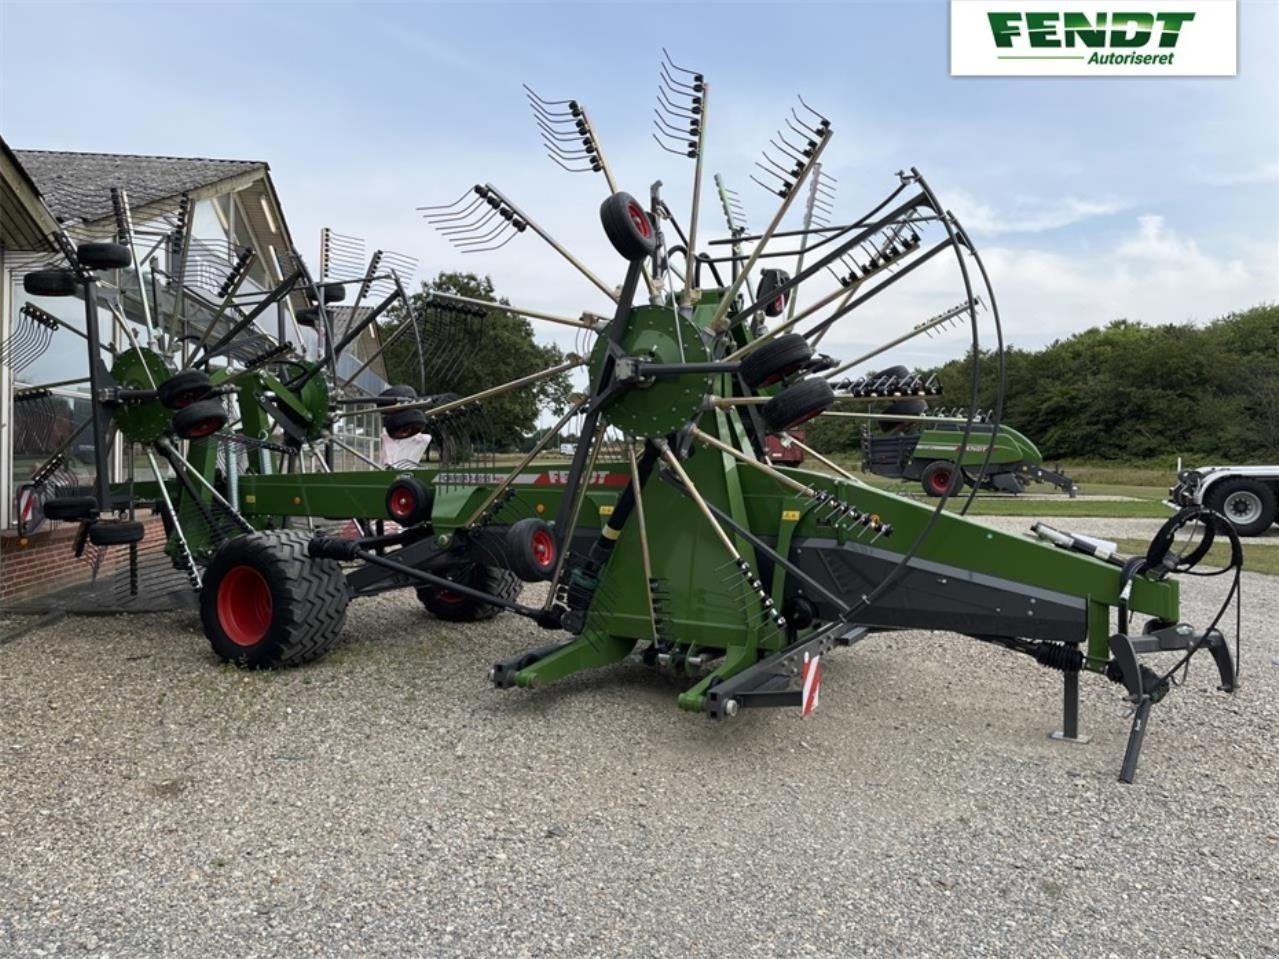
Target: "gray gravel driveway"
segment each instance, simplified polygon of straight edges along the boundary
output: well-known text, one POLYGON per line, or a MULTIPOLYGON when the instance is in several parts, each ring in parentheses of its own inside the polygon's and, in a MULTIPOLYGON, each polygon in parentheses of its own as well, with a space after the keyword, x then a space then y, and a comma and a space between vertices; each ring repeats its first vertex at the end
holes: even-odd
MULTIPOLYGON (((676 710, 676 685, 633 661, 532 693, 488 688, 485 665, 546 638, 536 627, 508 616, 470 628, 430 621, 404 593, 354 605, 343 645, 325 661, 289 672, 248 674, 216 665, 190 613, 70 619, 0 647, 0 954, 97 956, 522 955, 718 955, 1261 956, 1279 953, 1279 648, 1276 580, 1246 576, 1244 689, 1233 698, 1217 692, 1206 656, 1184 687, 1156 708, 1137 784, 1115 782, 1128 727, 1118 687, 1086 675, 1083 706, 1088 746, 1054 743, 1044 735, 1059 723, 1060 678, 1027 660, 947 634, 894 633, 828 657, 822 708, 802 721, 795 711, 756 711, 720 725, 676 710)), ((1188 582, 1185 616, 1202 623, 1216 605, 1220 582, 1188 582)))

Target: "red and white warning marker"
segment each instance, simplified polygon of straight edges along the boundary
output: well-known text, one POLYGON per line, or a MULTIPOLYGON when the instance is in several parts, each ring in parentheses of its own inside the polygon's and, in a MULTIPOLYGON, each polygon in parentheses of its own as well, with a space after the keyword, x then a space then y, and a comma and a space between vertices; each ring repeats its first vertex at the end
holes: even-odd
POLYGON ((801 709, 801 716, 808 716, 819 706, 821 679, 821 671, 820 654, 810 657, 806 652, 801 672, 802 682, 801 709))

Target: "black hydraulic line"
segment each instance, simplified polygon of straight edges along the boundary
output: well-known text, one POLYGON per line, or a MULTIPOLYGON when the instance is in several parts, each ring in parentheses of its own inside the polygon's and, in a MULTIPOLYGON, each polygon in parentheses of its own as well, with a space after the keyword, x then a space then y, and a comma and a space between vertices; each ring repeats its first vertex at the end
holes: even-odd
POLYGON ((394 560, 376 553, 357 548, 351 548, 344 551, 350 558, 360 560, 368 564, 381 567, 418 580, 427 585, 433 586, 491 605, 499 606, 521 615, 540 620, 544 617, 543 609, 526 606, 425 571, 399 563, 394 560))

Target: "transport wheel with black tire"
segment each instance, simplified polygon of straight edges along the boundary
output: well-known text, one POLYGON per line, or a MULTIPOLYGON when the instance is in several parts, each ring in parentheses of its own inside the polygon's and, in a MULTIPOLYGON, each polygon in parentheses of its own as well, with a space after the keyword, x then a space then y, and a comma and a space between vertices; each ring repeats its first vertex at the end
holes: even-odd
POLYGON ((1231 478, 1214 485, 1208 496, 1209 504, 1214 511, 1225 516, 1240 536, 1256 536, 1266 531, 1276 519, 1276 497, 1273 489, 1261 481, 1245 478, 1231 478))
POLYGON ((772 398, 762 408, 762 415, 770 430, 776 432, 792 429, 817 416, 831 406, 835 399, 832 388, 824 378, 808 378, 790 386, 772 398))
POLYGON ((384 415, 382 419, 383 428, 392 439, 403 440, 419 434, 425 431, 427 424, 426 416, 421 409, 406 409, 384 415))
POLYGON ((618 253, 628 261, 637 261, 651 255, 656 248, 657 238, 655 229, 646 212, 632 196, 624 192, 618 192, 605 199, 600 208, 600 218, 607 237, 618 253))
MULTIPOLYGON (((319 285, 319 290, 325 304, 339 303, 345 299, 346 293, 344 284, 333 282, 319 285)), ((314 289, 309 289, 307 292, 308 297, 312 302, 316 302, 316 293, 314 289)))
POLYGON ((946 461, 933 461, 926 466, 921 473, 920 482, 925 493, 931 497, 940 497, 944 495, 952 495, 962 487, 963 481, 962 475, 955 465, 946 461))
POLYGON ((228 417, 226 410, 218 399, 198 400, 175 412, 172 418, 172 427, 175 434, 183 439, 202 439, 218 431, 226 424, 228 417))
POLYGON ((175 411, 185 408, 207 396, 212 387, 209 376, 203 370, 184 370, 173 375, 159 384, 157 388, 157 396, 164 406, 175 411))
MULTIPOLYGON (((427 611, 439 619, 452 622, 473 622, 490 620, 503 611, 503 607, 481 601, 444 588, 424 585, 416 590, 417 596, 427 611)), ((513 571, 502 568, 475 564, 466 569, 450 572, 448 577, 462 584, 485 592, 510 602, 517 601, 525 584, 513 571)))
POLYGON ((206 569, 199 599, 201 622, 215 654, 224 660, 248 668, 276 668, 300 665, 320 657, 337 643, 344 623, 350 594, 339 562, 309 556, 310 533, 300 530, 279 530, 251 534, 234 538, 219 549, 206 569))
POLYGON ((378 407, 388 407, 408 401, 420 399, 414 388, 406 384, 396 384, 388 387, 380 393, 373 401, 374 405, 378 407))
POLYGON ((801 334, 788 333, 777 337, 762 344, 743 358, 738 372, 747 387, 754 389, 773 385, 801 370, 812 359, 812 349, 807 339, 801 334))
POLYGON ((144 538, 145 529, 142 523, 134 521, 120 520, 99 520, 90 525, 88 531, 88 541, 95 546, 106 546, 132 544, 139 542, 144 538))
POLYGON ((387 490, 385 501, 388 516, 402 527, 418 525, 430 517, 432 502, 432 493, 422 482, 411 476, 401 476, 391 483, 387 490))
POLYGON ((45 269, 26 273, 23 278, 23 288, 28 295, 56 297, 76 295, 79 284, 75 274, 68 269, 45 269))
MULTIPOLYGON (((881 415, 890 416, 921 416, 927 412, 928 406, 926 399, 918 397, 906 397, 894 401, 881 411, 881 415)), ((877 421, 881 431, 887 433, 906 429, 913 425, 911 421, 884 419, 877 421)))
POLYGON ((527 517, 516 522, 509 528, 505 537, 505 556, 509 568, 525 582, 543 581, 551 578, 557 565, 558 551, 556 541, 552 530, 548 523, 536 517, 527 517))
POLYGON ((76 256, 82 266, 94 270, 128 269, 132 264, 132 256, 128 246, 110 242, 85 242, 77 247, 76 256))
POLYGON ((81 521, 92 518, 98 509, 97 498, 90 496, 53 497, 41 504, 41 510, 46 519, 61 521, 81 521))

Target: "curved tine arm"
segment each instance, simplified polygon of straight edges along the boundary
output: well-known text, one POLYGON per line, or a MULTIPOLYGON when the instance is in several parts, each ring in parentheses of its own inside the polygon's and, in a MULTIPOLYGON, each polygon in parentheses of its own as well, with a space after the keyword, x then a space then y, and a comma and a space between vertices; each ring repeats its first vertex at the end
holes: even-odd
POLYGON ((574 131, 557 130, 538 119, 537 122, 539 129, 545 135, 562 142, 578 142, 588 138, 588 134, 574 131))
POLYGON ((467 196, 474 194, 474 188, 470 188, 463 193, 458 199, 447 204, 439 205, 427 205, 415 207, 417 211, 432 210, 445 210, 456 206, 466 200, 467 196))
POLYGON ((442 227, 437 227, 437 231, 444 235, 457 234, 471 232, 481 229, 499 213, 498 208, 492 208, 488 212, 472 222, 442 227))
MULTIPOLYGON (((808 154, 806 153, 807 147, 798 147, 786 140, 783 133, 779 129, 778 137, 787 148, 794 154, 801 158, 801 162, 806 162, 808 154)), ((816 176, 814 182, 820 181, 821 177, 820 169, 815 172, 816 176)), ((778 148, 783 149, 780 145, 778 148)))
POLYGON ((659 129, 654 132, 654 136, 659 136, 669 141, 679 144, 685 150, 690 149, 689 144, 695 144, 695 141, 687 137, 676 136, 665 132, 659 129))
POLYGON ((693 121, 699 121, 700 117, 690 112, 686 112, 688 107, 673 102, 666 94, 663 88, 659 86, 658 93, 658 99, 662 106, 670 113, 676 116, 693 121))
POLYGON ((533 112, 535 118, 540 118, 552 123, 573 123, 577 122, 577 118, 570 113, 556 113, 546 110, 530 99, 528 102, 533 112))
POLYGON ((441 213, 422 213, 423 217, 433 224, 444 224, 464 219, 472 215, 475 210, 487 201, 477 195, 472 203, 459 212, 441 213))
POLYGON ((461 249, 462 254, 468 253, 489 252, 499 250, 510 242, 518 235, 518 231, 512 231, 505 239, 495 245, 487 247, 461 249))
POLYGON ((686 150, 677 150, 668 146, 660 139, 656 133, 653 133, 652 136, 655 142, 664 150, 675 155, 687 158, 688 154, 686 150))
POLYGON ((520 84, 531 98, 541 104, 549 106, 556 105, 567 105, 574 102, 571 98, 563 100, 551 100, 544 98, 539 95, 526 84, 520 84))
POLYGON ((489 242, 493 239, 504 229, 511 225, 508 220, 503 219, 483 234, 476 233, 472 236, 457 236, 449 238, 454 246, 461 247, 489 242))
POLYGON ((838 184, 838 179, 832 175, 824 169, 820 173, 819 179, 828 180, 834 183, 838 184))
POLYGON ((760 180, 753 174, 747 174, 750 179, 770 193, 783 198, 787 195, 787 191, 783 189, 767 184, 760 180))
POLYGON ((815 190, 821 196, 833 200, 836 194, 835 188, 828 187, 819 183, 815 190))
POLYGON ((768 142, 779 152, 791 159, 796 163, 801 165, 807 162, 807 158, 801 155, 792 152, 782 145, 778 143, 770 137, 768 142))
POLYGON ((685 93, 691 96, 697 96, 703 91, 695 85, 690 85, 677 80, 669 73, 665 63, 659 62, 659 66, 661 70, 661 80, 677 91, 685 93))
POLYGON ((830 123, 829 119, 821 113, 813 108, 803 99, 802 95, 797 93, 797 98, 800 104, 809 112, 816 116, 822 126, 829 127, 830 123))
POLYGON ((681 139, 687 139, 695 137, 697 135, 694 131, 685 129, 683 130, 668 123, 658 109, 654 107, 654 114, 657 120, 671 135, 681 139))
POLYGON ((549 151, 569 160, 586 158, 594 155, 594 151, 583 149, 585 148, 571 149, 567 149, 543 137, 544 147, 549 151))
POLYGON ((823 135, 819 131, 809 126, 801 119, 795 110, 791 107, 790 114, 799 126, 804 131, 804 135, 819 138, 823 135))
POLYGON ((663 46, 662 52, 666 62, 671 68, 679 72, 687 74, 696 77, 702 76, 697 71, 682 67, 676 64, 671 58, 668 51, 663 46))
POLYGON ((780 180, 786 183, 789 190, 790 186, 790 177, 782 176, 757 161, 755 161, 754 165, 764 172, 775 177, 780 180))
POLYGON ((799 165, 800 169, 796 170, 789 169, 777 163, 767 153, 762 153, 763 158, 776 169, 784 174, 786 179, 792 179, 800 175, 802 171, 803 164, 799 165))
POLYGON ((573 167, 569 166, 554 154, 548 151, 547 156, 558 166, 568 172, 572 173, 587 172, 585 173, 596 172, 597 167, 593 166, 577 167, 573 167))
POLYGON ((784 123, 792 132, 801 137, 807 141, 819 135, 817 132, 803 125, 802 123, 798 126, 792 121, 791 116, 799 119, 792 108, 789 115, 784 117, 784 123))

